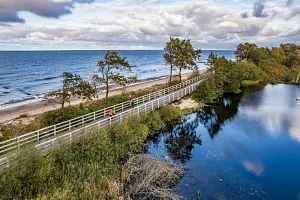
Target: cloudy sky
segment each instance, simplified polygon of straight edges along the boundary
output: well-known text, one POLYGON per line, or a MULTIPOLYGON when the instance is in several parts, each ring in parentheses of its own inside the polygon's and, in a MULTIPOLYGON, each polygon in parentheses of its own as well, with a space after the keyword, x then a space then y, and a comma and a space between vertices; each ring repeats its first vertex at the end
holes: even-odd
POLYGON ((177 0, 0 0, 0 50, 44 50, 67 49, 162 49, 169 36, 185 38, 191 38, 196 47, 204 49, 234 49, 238 43, 249 41, 264 46, 274 46, 280 43, 300 41, 300 0, 177 0))

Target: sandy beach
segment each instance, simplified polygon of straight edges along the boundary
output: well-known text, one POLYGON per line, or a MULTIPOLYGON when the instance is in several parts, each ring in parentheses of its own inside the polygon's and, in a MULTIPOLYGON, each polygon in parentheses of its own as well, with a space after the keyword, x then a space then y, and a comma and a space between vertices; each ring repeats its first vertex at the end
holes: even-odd
MULTIPOLYGON (((1 110, 0 111, 0 124, 6 123, 13 120, 21 115, 25 114, 29 116, 33 116, 44 112, 57 109, 61 107, 61 105, 59 104, 51 104, 46 100, 40 100, 42 101, 31 103, 25 104, 23 105, 5 109, 1 110)), ((133 85, 128 87, 126 91, 137 91, 137 90, 145 88, 150 87, 157 84, 162 84, 166 83, 167 79, 167 77, 163 78, 154 80, 149 80, 145 82, 141 82, 138 84, 133 85)), ((111 89, 109 95, 110 96, 116 95, 122 93, 122 89, 111 89)), ((70 104, 73 105, 77 105, 81 103, 82 99, 75 98, 73 99, 72 99, 70 104)), ((192 73, 187 73, 182 75, 183 80, 184 79, 185 79, 192 73)), ((100 99, 105 97, 105 93, 101 93, 98 98, 100 99)), ((201 73, 202 73, 206 70, 202 70, 201 73)))

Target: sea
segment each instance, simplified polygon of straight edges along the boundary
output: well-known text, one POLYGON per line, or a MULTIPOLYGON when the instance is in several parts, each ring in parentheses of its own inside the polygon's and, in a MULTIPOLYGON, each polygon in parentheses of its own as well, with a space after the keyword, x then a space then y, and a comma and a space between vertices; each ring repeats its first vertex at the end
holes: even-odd
MULTIPOLYGON (((86 80, 91 80, 91 76, 97 72, 97 61, 102 60, 107 51, 103 50, 79 50, 75 51, 0 51, 0 110, 8 108, 22 105, 27 103, 39 101, 43 99, 44 95, 61 87, 62 83, 62 78, 61 76, 63 72, 69 72, 77 74, 86 80)), ((131 73, 141 80, 146 80, 156 78, 161 78, 169 75, 169 67, 164 61, 163 57, 164 51, 158 50, 123 50, 118 52, 121 56, 126 58, 133 67, 131 73)), ((206 62, 209 55, 212 52, 220 56, 224 56, 230 59, 234 59, 234 52, 230 50, 203 50, 201 57, 201 62, 206 62)), ((199 69, 205 69, 206 65, 202 63, 198 64, 199 69)))

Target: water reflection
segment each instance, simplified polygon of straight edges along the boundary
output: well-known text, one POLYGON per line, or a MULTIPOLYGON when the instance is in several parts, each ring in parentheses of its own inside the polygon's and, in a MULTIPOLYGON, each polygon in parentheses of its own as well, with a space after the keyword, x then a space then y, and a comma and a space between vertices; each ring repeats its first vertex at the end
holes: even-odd
POLYGON ((179 194, 184 196, 188 199, 196 199, 197 190, 202 191, 201 199, 297 199, 300 193, 300 119, 300 103, 296 101, 296 97, 300 97, 300 89, 291 85, 264 86, 246 88, 241 95, 226 96, 220 99, 218 103, 185 118, 183 122, 177 125, 168 127, 154 142, 149 145, 149 154, 155 156, 159 151, 159 155, 169 155, 171 160, 180 162, 188 166, 186 174, 174 189, 179 194), (220 179, 225 180, 220 183, 220 179))
POLYGON ((238 112, 239 104, 242 98, 242 95, 235 95, 231 96, 225 96, 219 99, 217 104, 214 105, 210 107, 208 107, 203 110, 202 110, 197 113, 197 117, 201 124, 202 124, 206 127, 211 139, 215 139, 214 138, 222 128, 222 127, 227 120, 230 120, 234 118, 238 112))
POLYGON ((199 125, 198 120, 192 120, 189 118, 185 118, 182 123, 174 128, 170 133, 166 135, 165 143, 167 152, 168 152, 172 159, 176 161, 181 161, 179 162, 184 163, 192 158, 191 150, 194 149, 194 145, 200 145, 203 143, 202 142, 199 135, 198 137, 197 134, 195 130, 198 126, 199 125))

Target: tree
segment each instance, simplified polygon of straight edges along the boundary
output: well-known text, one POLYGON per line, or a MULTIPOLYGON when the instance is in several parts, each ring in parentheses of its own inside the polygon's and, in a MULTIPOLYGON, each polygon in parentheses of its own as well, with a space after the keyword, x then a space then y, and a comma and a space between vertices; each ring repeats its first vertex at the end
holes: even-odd
POLYGON ((105 55, 103 60, 98 61, 99 72, 101 73, 101 76, 96 79, 99 82, 97 83, 101 83, 105 84, 106 90, 106 98, 108 98, 109 88, 110 83, 115 83, 120 85, 130 83, 128 82, 132 83, 132 81, 137 81, 137 77, 126 77, 120 74, 120 72, 125 71, 130 72, 132 67, 126 60, 126 57, 122 58, 119 56, 118 52, 112 51, 108 51, 105 55))
POLYGON ((86 81, 85 81, 78 75, 66 72, 65 71, 62 75, 63 79, 63 84, 62 89, 59 89, 55 91, 48 93, 45 98, 46 98, 51 102, 53 102, 61 104, 62 108, 64 108, 66 102, 70 103, 70 98, 74 96, 83 97, 83 99, 86 99, 91 100, 93 96, 94 98, 95 91, 91 85, 86 81))
POLYGON ((171 84, 172 80, 172 74, 175 61, 175 56, 177 49, 178 43, 180 43, 180 42, 179 38, 174 38, 170 37, 170 41, 166 43, 166 45, 164 49, 165 53, 163 56, 166 63, 170 65, 170 76, 169 81, 171 84))
POLYGON ((174 65, 175 66, 179 69, 179 73, 180 83, 181 81, 181 75, 182 69, 198 70, 197 64, 197 61, 200 61, 201 53, 202 53, 201 49, 196 49, 192 46, 191 41, 190 39, 185 39, 180 41, 178 38, 179 42, 176 42, 175 60, 174 65))
POLYGON ((100 78, 97 74, 93 74, 95 75, 92 75, 92 83, 91 83, 95 91, 97 99, 99 97, 98 92, 98 88, 100 84, 102 81, 101 76, 100 78))

